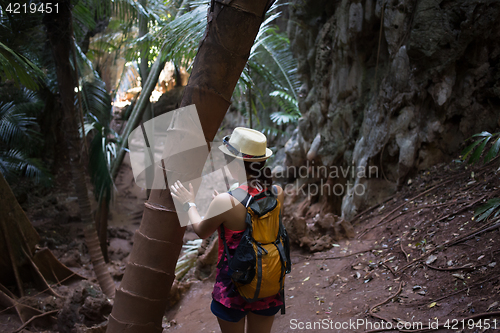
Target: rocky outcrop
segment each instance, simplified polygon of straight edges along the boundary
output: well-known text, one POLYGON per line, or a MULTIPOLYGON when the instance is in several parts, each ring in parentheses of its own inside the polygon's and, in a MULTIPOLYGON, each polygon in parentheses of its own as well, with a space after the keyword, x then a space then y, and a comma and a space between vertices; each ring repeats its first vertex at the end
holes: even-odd
POLYGON ((303 83, 299 105, 303 115, 295 132, 285 147, 287 167, 297 167, 309 163, 326 168, 328 174, 320 180, 344 186, 343 194, 328 193, 343 199, 333 201, 332 212, 347 220, 369 206, 382 201, 407 182, 413 173, 437 163, 458 157, 465 140, 473 134, 483 130, 494 130, 498 125, 500 104, 500 2, 491 0, 401 0, 397 1, 377 0, 292 0, 289 9, 288 33, 293 51, 298 60, 298 72, 303 83), (345 172, 331 172, 332 168, 341 169, 345 172))

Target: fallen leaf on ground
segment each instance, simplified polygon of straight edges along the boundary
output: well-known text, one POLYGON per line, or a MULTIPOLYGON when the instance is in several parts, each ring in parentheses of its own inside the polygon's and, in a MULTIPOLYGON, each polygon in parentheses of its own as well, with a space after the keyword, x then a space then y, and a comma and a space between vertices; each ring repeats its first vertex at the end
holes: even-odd
POLYGON ((436 261, 438 257, 435 255, 431 255, 431 257, 430 255, 426 261, 426 264, 429 264, 427 265, 431 264, 436 261))
POLYGON ((486 311, 488 312, 489 311, 494 308, 498 306, 499 303, 497 302, 493 302, 495 303, 490 304, 486 311))

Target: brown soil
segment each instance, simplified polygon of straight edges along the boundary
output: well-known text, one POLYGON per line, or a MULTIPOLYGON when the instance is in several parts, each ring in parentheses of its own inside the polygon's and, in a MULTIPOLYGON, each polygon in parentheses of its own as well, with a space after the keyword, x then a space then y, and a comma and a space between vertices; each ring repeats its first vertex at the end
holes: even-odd
MULTIPOLYGON (((293 268, 286 281, 286 314, 276 316, 273 332, 362 332, 387 327, 389 322, 395 329, 398 321, 403 328, 422 328, 432 324, 432 331, 482 332, 500 329, 499 297, 500 284, 499 269, 496 263, 500 247, 497 227, 469 238, 465 237, 498 222, 493 220, 478 222, 473 219, 473 209, 498 193, 499 181, 496 170, 498 163, 482 168, 467 168, 460 164, 441 165, 421 174, 414 179, 393 198, 357 217, 354 223, 357 236, 353 239, 340 241, 329 251, 307 254, 296 248, 292 253, 293 268), (465 318, 481 319, 474 322, 465 318), (491 329, 485 329, 488 323, 491 329)), ((218 323, 209 308, 213 280, 194 283, 188 294, 166 317, 166 332, 219 332, 218 323)))
MULTIPOLYGON (((442 326, 434 332, 447 331, 443 326, 448 319, 453 331, 472 332, 497 331, 494 329, 484 330, 487 318, 491 327, 500 327, 499 267, 496 263, 500 247, 496 220, 478 222, 473 219, 473 210, 488 199, 499 195, 500 182, 496 173, 498 160, 484 167, 468 168, 458 162, 439 166, 418 175, 394 197, 357 217, 353 222, 357 236, 352 239, 338 241, 330 250, 311 254, 297 247, 292 250, 293 269, 286 279, 286 314, 276 316, 273 332, 365 332, 391 323, 394 329, 398 321, 408 327, 422 323, 424 327, 437 321, 442 326), (472 321, 460 322, 464 318, 481 318, 481 324, 469 329, 472 321), (491 230, 479 232, 489 226, 494 226, 491 230)), ((60 320, 69 320, 81 331, 104 320, 110 310, 107 302, 98 289, 83 241, 83 233, 78 219, 76 201, 63 191, 54 193, 55 200, 49 195, 27 207, 30 218, 42 237, 41 246, 48 246, 58 258, 72 269, 89 278, 90 285, 83 282, 53 288, 68 299, 61 299, 42 293, 22 300, 44 311, 63 308, 56 316, 60 320), (77 314, 67 312, 71 305, 80 302, 77 314)), ((117 192, 110 222, 110 245, 109 250, 113 275, 119 284, 132 243, 132 234, 141 221, 145 192, 134 184, 129 165, 125 162, 117 179, 117 192)), ((179 303, 166 313, 164 320, 165 332, 219 332, 217 321, 209 309, 213 281, 212 277, 204 281, 191 279, 191 287, 179 303)), ((11 332, 22 325, 13 313, 0 310, 0 332, 11 332)), ((25 328, 24 332, 53 332, 58 330, 56 325, 44 326, 41 321, 25 328)), ((288 206, 287 212, 295 212, 296 206, 288 206)), ((193 234, 187 233, 185 239, 192 239, 193 234)), ((31 295, 40 293, 31 288, 31 295)))

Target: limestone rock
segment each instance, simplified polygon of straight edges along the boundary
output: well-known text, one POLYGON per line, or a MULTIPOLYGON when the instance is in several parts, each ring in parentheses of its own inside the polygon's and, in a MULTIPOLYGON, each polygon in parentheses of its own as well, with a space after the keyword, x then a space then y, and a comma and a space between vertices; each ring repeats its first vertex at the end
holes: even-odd
POLYGON ((288 28, 292 49, 298 60, 298 72, 306 88, 298 101, 303 116, 296 131, 286 145, 286 165, 296 167, 303 165, 317 135, 321 133, 321 146, 317 151, 316 161, 326 167, 346 168, 351 165, 366 169, 376 167, 363 178, 349 176, 344 181, 350 182, 352 188, 340 197, 342 204, 332 211, 347 221, 363 209, 382 201, 404 184, 407 177, 420 169, 455 158, 463 148, 465 139, 483 130, 494 131, 499 122, 497 101, 500 96, 500 20, 500 2, 492 0, 480 1, 459 0, 446 2, 406 0, 396 1, 372 0, 348 0, 334 1, 292 0, 288 28), (382 28, 382 37, 379 51, 379 37, 382 28))

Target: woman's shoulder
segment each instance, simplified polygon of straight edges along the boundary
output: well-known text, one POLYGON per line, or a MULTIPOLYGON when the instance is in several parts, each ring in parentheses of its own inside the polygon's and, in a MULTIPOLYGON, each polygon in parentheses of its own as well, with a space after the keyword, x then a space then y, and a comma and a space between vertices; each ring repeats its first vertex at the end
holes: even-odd
POLYGON ((278 201, 280 201, 283 205, 284 199, 284 190, 280 187, 282 186, 277 185, 273 185, 273 192, 275 196, 276 194, 278 201))
POLYGON ((231 198, 231 196, 229 193, 225 192, 221 193, 219 193, 213 200, 214 204, 224 204, 230 202, 231 198))
POLYGON ((213 203, 216 207, 222 208, 224 212, 225 211, 236 206, 238 204, 240 204, 240 201, 235 197, 228 192, 224 192, 219 194, 214 198, 213 203))
POLYGON ((283 188, 281 186, 277 185, 273 185, 272 188, 273 193, 278 196, 283 195, 284 193, 283 188))

